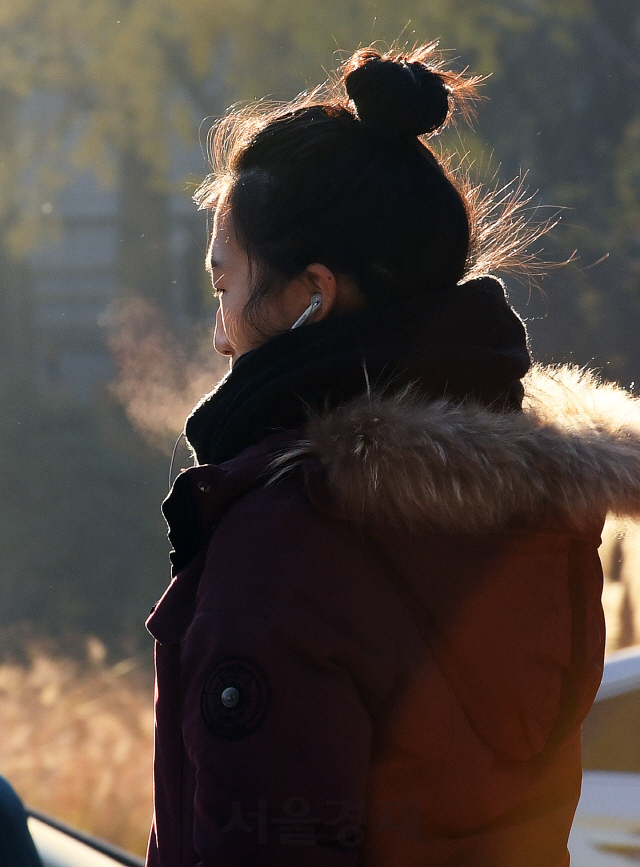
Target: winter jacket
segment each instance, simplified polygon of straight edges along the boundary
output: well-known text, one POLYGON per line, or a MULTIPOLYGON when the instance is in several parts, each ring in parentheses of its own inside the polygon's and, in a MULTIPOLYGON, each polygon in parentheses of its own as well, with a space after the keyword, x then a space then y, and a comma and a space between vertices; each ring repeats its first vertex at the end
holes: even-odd
POLYGON ((398 397, 357 399, 317 417, 303 430, 276 432, 222 465, 203 464, 181 473, 165 506, 174 552, 174 578, 147 623, 156 640, 155 812, 147 863, 152 867, 264 867, 356 865, 363 867, 560 867, 568 864, 567 839, 581 786, 580 727, 598 689, 603 659, 602 574, 597 552, 605 513, 639 514, 640 508, 640 415, 637 403, 625 393, 570 370, 535 371, 525 381, 524 412, 499 413, 474 405, 398 397))

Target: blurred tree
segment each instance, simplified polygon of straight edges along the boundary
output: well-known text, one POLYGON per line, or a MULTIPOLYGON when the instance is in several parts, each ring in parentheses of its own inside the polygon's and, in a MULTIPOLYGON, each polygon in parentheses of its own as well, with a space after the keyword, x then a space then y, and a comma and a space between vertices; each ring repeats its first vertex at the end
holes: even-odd
MULTIPOLYGON (((162 307, 169 307, 169 283, 166 193, 172 190, 168 175, 172 136, 193 141, 204 104, 211 105, 209 84, 216 70, 217 10, 225 4, 193 2, 186 10, 178 0, 101 0, 95 3, 84 0, 27 0, 20 4, 0 0, 0 37, 4 46, 0 61, 0 163, 3 169, 0 181, 0 240, 4 260, 20 262, 46 229, 55 231, 55 221, 43 215, 42 204, 52 200, 77 167, 90 168, 106 186, 118 185, 122 192, 120 278, 124 290, 153 297, 162 307), (203 51, 205 33, 208 52, 203 51)), ((5 322, 20 320, 19 286, 15 279, 2 279, 2 313, 5 322)))
MULTIPOLYGON (((0 232, 6 256, 24 251, 42 229, 41 205, 64 183, 72 164, 91 167, 107 184, 118 180, 122 195, 121 282, 125 288, 154 298, 169 308, 166 199, 171 137, 194 140, 199 119, 219 113, 228 101, 269 95, 288 97, 306 84, 318 82, 321 68, 335 66, 336 53, 376 39, 415 42, 438 37, 476 71, 492 75, 485 88, 491 102, 481 110, 477 138, 466 136, 463 141, 473 156, 488 148, 507 180, 524 167, 546 201, 574 209, 555 245, 563 256, 577 246, 582 251, 581 268, 610 252, 615 263, 586 276, 575 268, 563 293, 573 347, 583 353, 600 317, 612 311, 611 297, 621 296, 622 321, 608 315, 615 330, 626 322, 637 282, 628 265, 628 249, 637 243, 633 160, 637 156, 639 11, 631 9, 628 0, 568 0, 560 5, 549 0, 434 0, 426 5, 418 0, 399 0, 391 7, 381 0, 327 0, 323 3, 247 0, 231 5, 215 0, 59 0, 26 0, 20 6, 0 0, 0 32, 5 48, 0 59, 0 104, 4 122, 0 151, 4 171, 0 189, 0 232), (33 93, 46 97, 50 111, 28 110, 33 93)), ((12 294, 6 288, 4 306, 16 318, 28 305, 7 301, 12 294)), ((627 363, 640 364, 627 342, 616 369, 627 363)), ((557 346, 556 335, 542 341, 547 352, 557 346)))
POLYGON ((150 646, 143 624, 148 611, 164 589, 168 576, 165 527, 158 505, 166 492, 167 460, 133 433, 121 408, 113 400, 90 403, 39 395, 16 381, 0 389, 0 460, 4 471, 0 475, 0 558, 4 567, 0 587, 0 628, 16 622, 29 622, 55 638, 71 638, 89 633, 99 636, 116 653, 126 655, 150 646))
POLYGON ((534 349, 547 358, 592 363, 606 368, 606 375, 628 381, 638 377, 640 354, 635 335, 638 313, 638 274, 630 245, 639 222, 633 214, 634 178, 625 172, 638 158, 638 143, 632 133, 640 116, 639 64, 633 59, 640 56, 640 9, 633 10, 628 2, 594 2, 562 5, 552 14, 539 3, 525 39, 515 40, 505 31, 496 55, 496 75, 487 83, 488 104, 482 108, 478 129, 481 139, 492 144, 507 176, 521 167, 530 172, 530 182, 541 189, 539 200, 566 208, 562 224, 547 242, 547 247, 559 261, 577 250, 576 264, 551 274, 545 283, 546 297, 533 296, 528 312, 534 349))

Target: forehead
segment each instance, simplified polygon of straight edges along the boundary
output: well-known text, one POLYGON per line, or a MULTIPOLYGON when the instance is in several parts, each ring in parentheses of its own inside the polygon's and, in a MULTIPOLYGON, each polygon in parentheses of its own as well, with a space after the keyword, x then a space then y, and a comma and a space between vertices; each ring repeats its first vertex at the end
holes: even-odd
POLYGON ((224 259, 238 251, 238 246, 229 209, 219 204, 215 210, 213 216, 212 229, 207 256, 208 264, 224 259))

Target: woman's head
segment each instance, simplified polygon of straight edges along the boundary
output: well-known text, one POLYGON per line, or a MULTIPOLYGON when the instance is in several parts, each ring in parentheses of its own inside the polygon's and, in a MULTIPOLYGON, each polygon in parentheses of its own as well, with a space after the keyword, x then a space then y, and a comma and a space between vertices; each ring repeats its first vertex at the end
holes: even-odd
POLYGON ((282 278, 265 286, 266 280, 263 276, 257 288, 261 293, 256 303, 255 265, 239 242, 230 209, 222 200, 216 207, 206 265, 211 275, 214 290, 219 299, 214 346, 219 353, 234 358, 259 345, 268 337, 290 329, 313 299, 312 308, 304 319, 320 320, 331 314, 337 314, 362 307, 364 300, 353 280, 339 272, 334 272, 321 262, 312 262, 288 280, 282 278), (259 307, 259 316, 250 316, 249 311, 259 307))
POLYGON ((218 126, 213 141, 214 170, 194 196, 199 205, 215 210, 210 262, 215 287, 225 292, 224 254, 233 251, 238 269, 244 270, 244 294, 232 324, 217 327, 233 345, 232 328, 252 334, 247 347, 293 324, 315 290, 330 293, 317 318, 359 305, 384 305, 400 298, 454 286, 463 278, 469 257, 471 230, 469 204, 448 171, 436 158, 423 139, 449 121, 455 102, 474 96, 473 81, 442 70, 429 46, 404 55, 397 53, 382 56, 373 49, 358 50, 342 69, 342 82, 333 79, 328 89, 303 96, 288 105, 230 113, 218 126))

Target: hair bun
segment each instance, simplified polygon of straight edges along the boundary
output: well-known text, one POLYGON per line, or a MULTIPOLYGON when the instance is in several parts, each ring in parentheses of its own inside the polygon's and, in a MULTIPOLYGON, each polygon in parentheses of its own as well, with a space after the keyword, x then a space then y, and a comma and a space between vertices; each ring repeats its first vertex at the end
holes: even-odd
POLYGON ((365 49, 353 55, 346 67, 344 80, 348 96, 354 103, 360 121, 386 135, 396 137, 412 137, 433 132, 446 122, 450 110, 449 91, 442 76, 419 61, 408 62, 400 58, 384 58, 369 49, 365 49))

